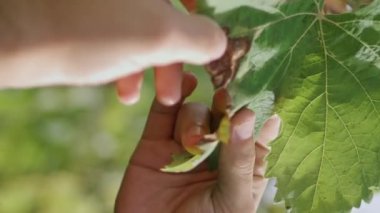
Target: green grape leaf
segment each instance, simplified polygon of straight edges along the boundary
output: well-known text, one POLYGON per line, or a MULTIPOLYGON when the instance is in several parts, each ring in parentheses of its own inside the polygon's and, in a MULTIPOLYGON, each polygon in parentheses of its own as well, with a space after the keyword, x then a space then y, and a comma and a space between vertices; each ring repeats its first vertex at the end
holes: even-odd
POLYGON ((275 110, 283 119, 281 137, 271 144, 272 150, 268 158, 269 166, 267 173, 268 177, 276 177, 278 190, 277 198, 285 201, 293 212, 327 212, 331 213, 348 211, 354 207, 359 207, 362 201, 369 201, 374 191, 379 188, 380 172, 380 21, 380 0, 375 0, 368 6, 351 13, 336 15, 326 15, 323 11, 323 0, 290 0, 272 6, 272 9, 263 10, 253 5, 237 6, 230 10, 217 14, 206 14, 224 26, 229 26, 232 36, 252 36, 252 48, 241 65, 237 77, 229 89, 233 95, 236 108, 251 104, 257 96, 269 91, 275 94, 275 110))
POLYGON ((371 3, 374 0, 349 0, 347 1, 354 11, 355 10, 356 10, 371 3))
MULTIPOLYGON (((255 132, 256 137, 258 137, 260 133, 260 131, 266 121, 271 117, 273 113, 273 109, 275 98, 274 93, 269 91, 264 91, 255 96, 254 98, 246 107, 250 109, 255 112, 256 115, 255 132)), ((235 109, 237 109, 236 105, 235 104, 235 109)), ((236 94, 235 97, 236 99, 236 94)))
POLYGON ((174 154, 172 157, 172 162, 168 165, 161 169, 161 171, 171 173, 181 173, 190 171, 206 160, 214 151, 217 147, 219 143, 219 141, 213 141, 215 142, 211 142, 203 144, 197 147, 204 151, 202 152, 204 153, 197 155, 193 155, 189 153, 185 152, 184 153, 174 154))

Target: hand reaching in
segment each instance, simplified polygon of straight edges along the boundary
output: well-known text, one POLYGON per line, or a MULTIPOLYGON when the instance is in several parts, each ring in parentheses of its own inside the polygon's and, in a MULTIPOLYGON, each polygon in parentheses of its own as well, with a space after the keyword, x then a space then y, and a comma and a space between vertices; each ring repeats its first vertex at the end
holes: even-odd
POLYGON ((0 71, 0 88, 14 88, 37 87, 55 85, 97 85, 116 81, 120 99, 130 105, 138 100, 143 77, 143 70, 150 67, 155 67, 157 98, 164 105, 172 105, 180 100, 182 75, 179 63, 205 64, 221 56, 226 48, 227 39, 223 31, 213 22, 205 17, 197 15, 185 15, 173 8, 167 0, 66 0, 62 1, 46 0, 2 0, 0 4, 0 71))
POLYGON ((183 104, 184 99, 191 94, 196 86, 196 80, 193 76, 185 74, 182 86, 182 102, 170 107, 160 104, 157 100, 153 103, 143 136, 134 154, 126 171, 118 196, 115 209, 116 213, 149 213, 153 212, 162 213, 180 212, 185 213, 203 212, 234 213, 251 213, 256 211, 267 184, 264 174, 266 167, 265 157, 269 151, 267 144, 278 136, 281 121, 277 115, 268 120, 262 130, 259 137, 254 140, 253 135, 255 120, 255 114, 247 109, 243 109, 232 118, 231 139, 227 145, 222 145, 219 163, 219 170, 210 172, 204 164, 189 173, 177 174, 161 173, 160 168, 170 163, 172 153, 183 151, 180 142, 190 143, 192 139, 210 132, 211 114, 206 106, 196 103, 183 104))

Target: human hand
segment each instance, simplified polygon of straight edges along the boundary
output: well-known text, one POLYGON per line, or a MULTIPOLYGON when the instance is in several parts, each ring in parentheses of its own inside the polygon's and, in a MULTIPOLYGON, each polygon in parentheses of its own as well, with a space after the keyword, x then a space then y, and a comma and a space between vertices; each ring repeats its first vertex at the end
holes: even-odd
POLYGON ((221 56, 226 48, 226 37, 221 29, 213 21, 198 15, 186 15, 179 12, 172 7, 167 0, 67 0, 63 1, 41 0, 5 0, 0 2, 1 15, 0 20, 0 82, 0 88, 18 88, 53 85, 92 85, 107 83, 118 80, 117 87, 122 100, 126 103, 132 103, 138 100, 140 86, 143 78, 142 71, 147 68, 155 66, 157 98, 166 105, 175 104, 180 98, 180 91, 182 76, 178 63, 205 64, 221 56))
POLYGON ((120 213, 127 213, 131 212, 148 213, 154 212, 161 213, 179 212, 183 213, 204 212, 233 213, 251 213, 256 211, 268 181, 264 176, 266 165, 264 158, 269 152, 267 144, 278 136, 281 121, 276 115, 267 121, 255 143, 253 137, 253 131, 256 117, 252 111, 244 109, 237 113, 232 119, 231 139, 228 144, 222 145, 218 171, 209 171, 204 163, 190 173, 175 174, 164 173, 159 170, 170 162, 172 153, 184 151, 180 143, 191 144, 194 138, 209 133, 212 120, 209 110, 206 106, 195 103, 183 104, 183 100, 190 95, 196 86, 196 79, 187 73, 184 77, 181 103, 168 107, 155 101, 152 107, 143 136, 133 156, 127 169, 116 201, 115 212, 120 213))

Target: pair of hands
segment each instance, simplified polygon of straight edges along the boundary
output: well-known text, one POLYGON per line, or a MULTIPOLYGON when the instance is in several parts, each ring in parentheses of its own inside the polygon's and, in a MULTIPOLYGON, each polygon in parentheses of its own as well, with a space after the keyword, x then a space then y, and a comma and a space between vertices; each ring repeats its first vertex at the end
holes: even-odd
POLYGON ((265 165, 264 157, 268 152, 266 144, 277 136, 280 120, 277 116, 268 121, 255 144, 252 138, 254 123, 254 114, 248 110, 241 110, 232 120, 231 141, 221 149, 220 168, 217 172, 209 172, 204 166, 189 174, 165 174, 158 170, 170 161, 171 154, 181 150, 181 146, 178 142, 191 143, 194 137, 209 133, 210 112, 205 106, 198 104, 183 104, 183 100, 192 92, 196 85, 195 77, 183 74, 181 63, 204 64, 221 57, 226 48, 227 39, 224 33, 215 23, 204 17, 196 15, 184 15, 177 11, 166 0, 80 0, 53 1, 49 0, 5 0, 0 2, 0 71, 0 88, 20 88, 56 85, 93 85, 116 82, 119 97, 125 104, 132 104, 138 100, 143 77, 142 71, 151 66, 155 67, 157 99, 153 105, 145 132, 128 168, 119 193, 116 205, 116 212, 251 212, 256 209, 266 185, 264 177, 265 165))
MULTIPOLYGON (((184 80, 182 86, 182 97, 180 102, 172 106, 166 106, 157 101, 153 103, 143 135, 126 171, 116 202, 115 212, 120 213, 136 212, 143 213, 179 212, 183 213, 204 212, 233 213, 251 213, 256 211, 268 181, 264 176, 266 165, 265 157, 269 151, 267 144, 278 136, 281 121, 279 117, 275 116, 268 120, 261 131, 259 137, 254 140, 253 136, 255 121, 255 114, 247 109, 240 110, 232 119, 231 136, 228 144, 222 145, 219 162, 219 169, 215 171, 209 171, 206 165, 202 164, 195 170, 189 173, 177 174, 163 173, 159 170, 171 161, 171 154, 183 151, 182 144, 191 144, 193 138, 210 133, 210 127, 212 120, 212 116, 208 107, 197 103, 184 103, 185 98, 190 95, 196 86, 196 80, 192 75, 184 74, 184 80)), ((214 103, 219 101, 214 98, 214 103)))

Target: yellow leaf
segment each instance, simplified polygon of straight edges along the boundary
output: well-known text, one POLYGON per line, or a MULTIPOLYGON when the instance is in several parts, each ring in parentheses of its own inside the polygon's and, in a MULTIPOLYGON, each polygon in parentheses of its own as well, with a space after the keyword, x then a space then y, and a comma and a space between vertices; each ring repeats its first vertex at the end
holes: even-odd
POLYGON ((228 116, 225 116, 221 121, 219 128, 217 132, 218 139, 223 143, 226 144, 228 143, 230 136, 230 128, 231 124, 230 120, 228 116))
POLYGON ((193 155, 202 155, 204 151, 197 146, 185 146, 184 149, 185 147, 186 151, 193 155))

